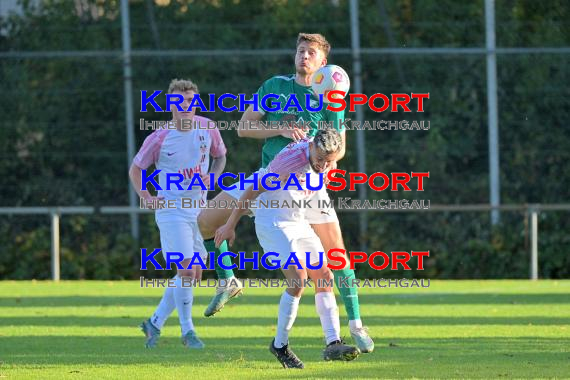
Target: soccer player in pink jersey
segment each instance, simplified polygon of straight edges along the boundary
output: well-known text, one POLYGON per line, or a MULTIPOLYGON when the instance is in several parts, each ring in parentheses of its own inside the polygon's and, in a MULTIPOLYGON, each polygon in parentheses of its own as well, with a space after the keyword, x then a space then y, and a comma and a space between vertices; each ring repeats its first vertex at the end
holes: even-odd
MULTIPOLYGON (((305 104, 305 95, 312 94, 311 102, 318 101, 311 88, 312 76, 319 68, 325 66, 331 46, 323 35, 299 33, 295 57, 295 73, 288 75, 277 75, 264 82, 258 91, 259 99, 264 95, 271 93, 279 95, 281 110, 273 112, 264 112, 261 107, 256 112, 251 105, 242 116, 241 121, 249 122, 266 121, 310 121, 309 129, 305 130, 300 128, 286 129, 238 129, 238 136, 265 140, 262 150, 262 168, 266 166, 289 142, 316 135, 319 121, 332 121, 334 128, 338 130, 343 141, 343 147, 329 169, 336 169, 336 162, 344 157, 346 149, 346 132, 338 121, 344 117, 344 111, 336 112, 323 110, 319 112, 309 112, 305 104), (290 94, 296 94, 303 110, 292 107, 286 112, 282 110, 290 94)), ((356 276, 347 259, 345 268, 333 272, 337 286, 348 316, 350 333, 356 344, 364 354, 374 351, 374 343, 361 319, 358 290, 352 281, 356 276)), ((336 248, 345 249, 339 220, 333 207, 323 209, 314 208, 308 211, 307 218, 326 251, 336 248)), ((215 250, 211 240, 217 228, 225 223, 230 213, 229 209, 207 209, 199 216, 199 223, 208 251, 215 250)), ((229 286, 218 288, 216 294, 208 306, 204 314, 209 317, 222 309, 225 303, 242 291, 241 287, 230 281, 229 286)), ((241 192, 237 189, 219 193, 215 199, 219 201, 229 201, 240 198, 241 192)), ((219 278, 230 279, 234 276, 233 271, 216 266, 216 272, 219 278)), ((317 196, 324 202, 330 202, 327 192, 322 190, 317 196)), ((224 243, 216 254, 227 250, 224 243)), ((231 265, 230 257, 226 257, 225 265, 231 265)))
MULTIPOLYGON (((142 147, 134 159, 129 172, 131 182, 139 196, 146 201, 152 201, 158 198, 175 201, 177 208, 167 208, 155 210, 155 219, 160 231, 161 247, 164 256, 166 252, 181 252, 185 259, 181 262, 182 268, 187 268, 195 252, 199 252, 203 260, 207 260, 207 253, 197 222, 200 208, 181 208, 181 198, 189 198, 193 201, 204 202, 206 198, 206 192, 199 189, 183 190, 179 190, 174 186, 159 191, 158 196, 154 198, 147 190, 141 190, 142 170, 147 169, 152 165, 161 170, 159 174, 159 183, 164 189, 166 173, 178 173, 183 177, 182 188, 187 189, 194 174, 198 173, 207 184, 208 172, 214 172, 216 177, 222 173, 226 162, 226 149, 218 129, 207 129, 209 119, 195 115, 195 109, 189 112, 178 110, 176 106, 171 106, 172 122, 176 124, 176 129, 157 130, 146 138, 142 147), (200 122, 200 128, 186 126, 200 122), (210 168, 210 156, 214 157, 210 168), (192 120, 184 124, 181 120, 192 120)), ((195 331, 191 316, 193 297, 193 288, 189 286, 182 286, 182 278, 189 278, 189 281, 201 279, 201 270, 199 266, 194 266, 190 269, 178 269, 175 279, 176 287, 167 287, 157 308, 152 316, 140 325, 146 336, 145 347, 150 348, 156 346, 162 327, 175 308, 178 312, 182 335, 182 343, 189 348, 203 348, 204 344, 198 337, 195 331)), ((194 94, 198 94, 198 88, 192 81, 175 79, 170 84, 168 93, 182 96, 183 100, 181 104, 182 110, 188 109, 194 94)))
MULTIPOLYGON (((301 266, 281 267, 282 272, 292 284, 283 294, 280 301, 276 335, 269 348, 284 368, 305 368, 302 362, 289 347, 289 333, 295 321, 300 299, 304 289, 303 285, 295 284, 295 280, 302 283, 309 277, 314 281, 316 290, 315 302, 325 337, 326 345, 323 354, 324 360, 354 360, 360 353, 358 348, 345 345, 340 336, 340 325, 338 309, 332 287, 322 281, 333 281, 333 274, 327 266, 322 242, 311 227, 308 207, 290 208, 265 208, 261 207, 256 210, 255 217, 256 234, 265 253, 275 252, 282 264, 286 262, 290 255, 295 253, 301 266), (314 265, 323 264, 317 269, 308 269, 306 264, 314 265)), ((251 184, 240 197, 243 208, 233 210, 226 224, 219 228, 215 234, 215 243, 218 247, 226 240, 232 245, 235 238, 235 229, 240 217, 247 212, 247 203, 257 197, 266 203, 276 200, 280 202, 309 204, 316 208, 319 191, 308 190, 306 183, 308 179, 313 188, 319 185, 318 173, 323 173, 334 163, 342 149, 343 142, 339 132, 334 129, 319 130, 313 139, 305 139, 289 144, 263 169, 258 172, 259 190, 254 190, 251 184), (275 173, 284 184, 292 173, 297 177, 302 188, 279 189, 272 191, 266 191, 261 184, 261 177, 267 173, 275 173)))

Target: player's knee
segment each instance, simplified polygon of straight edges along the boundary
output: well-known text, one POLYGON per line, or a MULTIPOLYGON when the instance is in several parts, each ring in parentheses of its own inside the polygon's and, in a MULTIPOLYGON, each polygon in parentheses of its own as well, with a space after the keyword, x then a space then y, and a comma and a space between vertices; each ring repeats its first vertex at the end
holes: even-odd
MULTIPOLYGON (((331 251, 330 254, 333 258, 340 258, 344 257, 345 258, 344 263, 345 263, 344 267, 339 269, 334 269, 336 270, 349 269, 350 267, 350 260, 346 251, 346 249, 342 248, 344 251, 344 253, 337 251, 331 251)), ((343 260, 338 260, 341 261, 343 260)))
POLYGON ((329 268, 326 268, 326 270, 323 274, 322 279, 328 283, 334 280, 334 276, 332 272, 329 268))
POLYGON ((182 270, 178 270, 177 273, 179 277, 193 277, 193 272, 190 270, 184 269, 180 269, 182 270))
POLYGON ((201 235, 205 238, 209 238, 209 237, 213 236, 212 229, 212 228, 207 217, 205 212, 201 212, 198 217, 198 224, 201 235))
POLYGON ((301 297, 304 291, 304 287, 300 287, 294 286, 295 287, 291 287, 287 288, 287 290, 288 294, 294 297, 299 298, 301 297))
POLYGON ((332 285, 334 282, 334 276, 331 270, 327 268, 323 273, 320 278, 317 281, 318 292, 319 291, 329 292, 332 291, 332 285))
POLYGON ((187 268, 190 263, 190 259, 186 259, 181 262, 181 264, 183 269, 177 269, 177 273, 179 277, 194 277, 195 271, 191 268, 187 268))

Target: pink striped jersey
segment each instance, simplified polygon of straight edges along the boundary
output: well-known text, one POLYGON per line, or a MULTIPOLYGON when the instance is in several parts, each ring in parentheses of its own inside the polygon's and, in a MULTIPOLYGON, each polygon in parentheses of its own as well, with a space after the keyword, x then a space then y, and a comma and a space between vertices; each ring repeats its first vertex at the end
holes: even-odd
MULTIPOLYGON (((268 202, 272 200, 278 200, 281 206, 286 201, 290 206, 295 201, 310 201, 313 209, 319 206, 311 200, 318 192, 306 189, 306 173, 310 173, 310 182, 312 186, 318 186, 319 182, 319 174, 312 169, 309 158, 309 149, 312 138, 309 138, 290 143, 278 153, 265 169, 259 171, 261 177, 268 172, 277 173, 282 181, 281 189, 273 190, 267 190, 258 197, 259 201, 268 202), (291 186, 287 191, 283 189, 285 182, 294 172, 303 190, 298 190, 296 185, 291 186)), ((282 221, 299 221, 303 219, 305 214, 306 208, 276 208, 278 209, 265 208, 260 204, 255 214, 256 222, 265 223, 270 223, 282 221)))
POLYGON ((172 130, 168 129, 155 131, 146 138, 140 150, 134 158, 134 164, 143 169, 147 169, 154 164, 156 168, 161 170, 157 181, 163 190, 158 191, 158 195, 163 197, 167 200, 177 200, 177 209, 158 209, 155 215, 162 220, 182 217, 186 220, 195 221, 200 211, 200 208, 182 208, 180 198, 188 198, 204 202, 208 193, 195 186, 190 190, 186 190, 191 182, 194 172, 203 175, 208 173, 210 156, 215 158, 225 156, 226 149, 218 129, 207 129, 209 119, 199 116, 194 116, 194 121, 199 121, 202 128, 195 128, 185 131, 172 130), (177 186, 171 183, 168 191, 166 185, 166 173, 177 173, 183 176, 181 184, 182 190, 178 190, 177 186))

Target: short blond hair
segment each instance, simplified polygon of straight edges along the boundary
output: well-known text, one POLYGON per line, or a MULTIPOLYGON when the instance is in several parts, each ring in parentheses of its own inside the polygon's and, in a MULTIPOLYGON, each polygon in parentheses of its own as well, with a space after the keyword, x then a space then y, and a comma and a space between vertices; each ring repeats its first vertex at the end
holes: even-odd
POLYGON ((319 148, 327 154, 335 153, 341 151, 343 143, 342 138, 338 130, 331 128, 324 129, 319 129, 317 133, 314 138, 314 141, 317 147, 319 148))
POLYGON ((170 94, 176 92, 181 92, 192 91, 198 95, 199 91, 197 85, 192 81, 188 79, 173 79, 170 83, 168 90, 169 95, 170 94))
POLYGON ((313 43, 317 44, 322 51, 327 58, 331 48, 330 44, 322 34, 317 34, 299 33, 296 46, 298 47, 300 43, 304 42, 313 43))

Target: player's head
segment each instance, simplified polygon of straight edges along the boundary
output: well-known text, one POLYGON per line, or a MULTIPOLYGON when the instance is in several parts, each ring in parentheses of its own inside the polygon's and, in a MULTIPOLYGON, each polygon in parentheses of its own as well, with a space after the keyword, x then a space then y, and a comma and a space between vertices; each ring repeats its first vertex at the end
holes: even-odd
POLYGON ((322 129, 318 131, 310 145, 309 158, 312 169, 316 172, 323 172, 330 166, 332 162, 336 161, 338 156, 342 149, 342 144, 343 144, 341 136, 337 129, 330 128, 322 129))
POLYGON ((180 105, 184 111, 179 111, 175 105, 170 105, 170 110, 173 114, 173 120, 192 119, 195 114, 196 108, 192 108, 191 112, 186 112, 190 105, 192 101, 194 94, 198 94, 199 92, 197 85, 189 79, 173 79, 170 84, 168 90, 168 94, 177 94, 183 96, 183 101, 180 105))
POLYGON ((319 69, 327 64, 327 57, 331 49, 329 42, 320 34, 313 34, 301 33, 298 35, 295 60, 296 73, 303 75, 311 75, 319 69))

